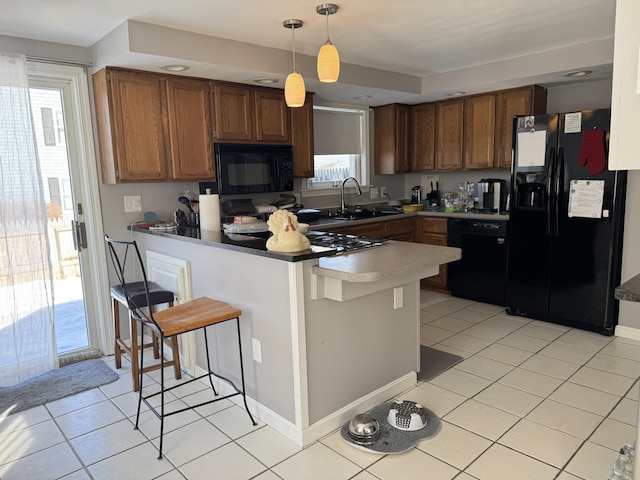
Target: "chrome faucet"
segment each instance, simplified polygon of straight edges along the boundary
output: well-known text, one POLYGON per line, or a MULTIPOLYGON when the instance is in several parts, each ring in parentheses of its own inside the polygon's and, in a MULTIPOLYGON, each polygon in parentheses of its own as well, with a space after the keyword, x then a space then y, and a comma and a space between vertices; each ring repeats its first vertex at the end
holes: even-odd
POLYGON ((344 197, 344 190, 345 184, 348 180, 352 180, 355 182, 358 195, 362 195, 362 192, 359 184, 357 180, 353 177, 348 177, 342 182, 341 193, 341 213, 345 214, 346 212, 344 197))

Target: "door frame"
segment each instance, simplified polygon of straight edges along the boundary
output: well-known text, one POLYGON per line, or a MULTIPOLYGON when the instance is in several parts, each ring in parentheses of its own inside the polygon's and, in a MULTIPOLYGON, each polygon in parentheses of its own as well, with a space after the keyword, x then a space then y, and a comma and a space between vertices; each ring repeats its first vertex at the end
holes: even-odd
POLYGON ((67 144, 71 182, 74 195, 74 210, 77 221, 85 223, 88 247, 78 252, 81 268, 84 290, 84 299, 90 347, 98 349, 106 355, 112 354, 114 350, 113 344, 114 332, 111 307, 108 296, 104 294, 109 288, 106 251, 100 199, 99 180, 94 140, 88 66, 61 64, 28 60, 27 67, 30 86, 39 87, 49 87, 56 86, 63 91, 62 101, 65 111, 73 114, 69 116, 65 115, 65 128, 67 132, 67 144), (82 204, 83 210, 80 215, 77 210, 78 201, 82 204))

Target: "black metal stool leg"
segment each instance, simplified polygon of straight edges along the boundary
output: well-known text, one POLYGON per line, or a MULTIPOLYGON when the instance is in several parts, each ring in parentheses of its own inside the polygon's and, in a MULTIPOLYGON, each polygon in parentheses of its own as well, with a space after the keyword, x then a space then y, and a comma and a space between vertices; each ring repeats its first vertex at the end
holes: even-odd
MULTIPOLYGON (((140 363, 139 378, 138 405, 137 409, 136 420, 134 430, 138 430, 141 406, 143 398, 143 382, 144 360, 144 355, 140 355, 140 363)), ((140 322, 140 342, 143 342, 144 338, 144 330, 145 326, 144 323, 140 322)), ((130 321, 134 321, 137 322, 137 320, 130 316, 130 321)))
POLYGON ((211 369, 210 362, 209 352, 208 339, 206 327, 204 328, 203 328, 205 344, 205 348, 207 360, 208 377, 213 391, 215 396, 219 395, 218 394, 214 386, 212 376, 214 375, 211 369))
POLYGON ((239 317, 236 317, 237 330, 238 338, 239 351, 240 361, 241 381, 242 387, 242 395, 245 407, 248 414, 253 425, 256 426, 257 424, 249 410, 248 405, 246 399, 245 382, 244 377, 244 372, 242 354, 241 333, 240 328, 239 317))
MULTIPOLYGON (((160 369, 161 383, 160 398, 161 396, 160 431, 159 450, 159 454, 158 459, 162 459, 163 457, 162 453, 163 445, 164 421, 165 417, 165 397, 164 374, 164 355, 161 354, 160 357, 161 368, 160 369)), ((164 345, 164 336, 165 335, 161 334, 160 341, 160 345, 164 345)))

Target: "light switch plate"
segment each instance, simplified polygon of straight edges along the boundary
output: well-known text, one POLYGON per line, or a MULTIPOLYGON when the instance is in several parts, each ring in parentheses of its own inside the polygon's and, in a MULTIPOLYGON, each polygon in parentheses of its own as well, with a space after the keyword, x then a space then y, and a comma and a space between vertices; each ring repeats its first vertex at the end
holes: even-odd
POLYGON ((124 196, 124 207, 125 213, 134 212, 138 212, 142 211, 142 205, 141 196, 124 196))

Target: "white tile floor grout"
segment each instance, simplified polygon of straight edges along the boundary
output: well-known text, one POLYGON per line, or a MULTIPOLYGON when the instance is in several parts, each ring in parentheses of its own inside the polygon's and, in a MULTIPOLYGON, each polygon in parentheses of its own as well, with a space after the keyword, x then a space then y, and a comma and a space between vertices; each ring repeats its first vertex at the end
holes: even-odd
MULTIPOLYGON (((2 480, 177 479, 268 480, 409 480, 418 479, 441 480, 606 480, 619 448, 635 439, 640 369, 640 343, 507 315, 502 308, 422 291, 421 344, 463 356, 464 360, 428 382, 422 382, 397 398, 419 402, 435 412, 442 420, 441 431, 406 454, 383 456, 362 451, 347 445, 336 431, 303 450, 266 425, 251 426, 245 411, 228 400, 169 418, 165 427, 165 460, 155 460, 159 421, 148 411, 142 414, 139 432, 132 428, 138 396, 131 391, 130 369, 121 368, 119 381, 10 416, 0 413, 0 476, 2 480)), ((205 386, 193 384, 177 391, 176 404, 197 403, 205 386)), ((114 368, 112 356, 104 360, 114 368)), ((158 371, 148 376, 156 380, 158 371)))

